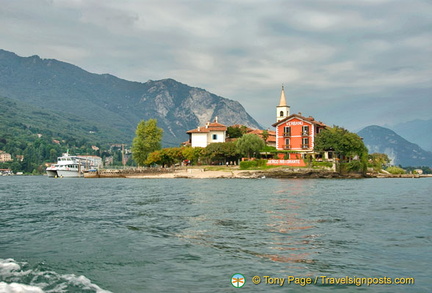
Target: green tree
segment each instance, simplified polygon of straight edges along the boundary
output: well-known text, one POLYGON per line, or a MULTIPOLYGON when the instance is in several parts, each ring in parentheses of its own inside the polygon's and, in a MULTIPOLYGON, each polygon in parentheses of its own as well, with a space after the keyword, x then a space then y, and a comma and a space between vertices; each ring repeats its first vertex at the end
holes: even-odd
POLYGON ((119 166, 123 164, 122 161, 122 150, 120 149, 116 149, 112 151, 113 163, 114 166, 119 166))
POLYGON ((269 134, 268 130, 263 130, 262 134, 262 138, 264 141, 266 147, 267 145, 267 139, 269 138, 269 134))
POLYGON ((203 152, 204 148, 200 147, 189 147, 191 146, 182 148, 182 151, 183 157, 191 162, 191 164, 197 164, 200 158, 203 154, 203 152))
POLYGON ((21 165, 23 169, 24 172, 30 173, 34 171, 37 167, 40 162, 39 158, 38 158, 36 150, 34 146, 34 145, 29 143, 27 147, 24 151, 24 153, 23 151, 24 159, 21 165))
POLYGON ((171 166, 174 164, 181 163, 185 158, 183 155, 181 146, 176 148, 163 148, 165 149, 155 151, 149 154, 145 162, 146 165, 158 164, 163 166, 164 167, 166 166, 164 165, 171 166))
POLYGON ((57 162, 58 153, 57 152, 54 148, 51 148, 49 152, 49 162, 57 162))
POLYGON ((232 142, 223 142, 221 143, 214 143, 210 144, 205 148, 204 155, 211 161, 224 161, 222 162, 230 161, 234 161, 238 159, 238 154, 237 150, 236 143, 232 142))
POLYGON ((359 164, 350 164, 351 170, 353 166, 359 166, 358 171, 366 172, 368 160, 368 151, 362 140, 358 135, 338 126, 330 127, 320 132, 315 138, 315 144, 314 149, 316 152, 327 151, 334 151, 337 157, 343 161, 350 162, 355 158, 361 163, 359 164))
POLYGON ((254 134, 246 134, 237 140, 236 144, 237 150, 240 154, 245 155, 247 155, 249 159, 250 158, 259 153, 265 146, 264 141, 258 136, 254 134))
POLYGON ((386 154, 380 153, 374 153, 368 155, 369 166, 373 167, 376 171, 378 171, 382 170, 382 168, 390 163, 390 159, 389 158, 386 154))
POLYGON ((332 150, 342 159, 346 158, 349 160, 355 157, 355 156, 359 156, 365 153, 367 154, 367 149, 362 140, 358 135, 338 126, 334 126, 326 129, 320 132, 315 138, 315 151, 327 151, 332 150))
POLYGON ((151 119, 147 121, 142 120, 137 126, 136 132, 136 136, 133 140, 132 147, 132 155, 138 166, 143 166, 149 154, 154 151, 161 149, 161 143, 163 132, 161 128, 157 127, 157 119, 151 119))
POLYGON ((147 165, 159 164, 162 165, 163 159, 163 155, 162 150, 158 150, 153 152, 152 152, 148 155, 146 160, 145 163, 147 165))
POLYGON ((229 126, 226 131, 227 137, 232 138, 238 138, 242 137, 244 133, 243 132, 241 128, 237 126, 229 126))
POLYGON ((178 164, 182 162, 185 158, 183 155, 181 147, 176 147, 172 148, 166 148, 161 151, 163 151, 164 159, 165 159, 164 164, 170 166, 174 164, 178 164))
POLYGON ((20 163, 18 161, 14 161, 10 166, 10 170, 11 169, 13 173, 17 173, 17 172, 21 171, 22 168, 20 163))

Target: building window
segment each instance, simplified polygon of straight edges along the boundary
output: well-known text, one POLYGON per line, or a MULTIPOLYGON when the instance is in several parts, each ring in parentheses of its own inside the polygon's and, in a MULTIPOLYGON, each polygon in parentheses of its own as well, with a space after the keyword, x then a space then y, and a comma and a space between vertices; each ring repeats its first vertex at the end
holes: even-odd
POLYGON ((217 134, 213 134, 212 137, 213 140, 217 140, 217 134))
POLYGON ((284 127, 284 135, 285 137, 290 136, 291 136, 291 127, 284 127))
POLYGON ((282 111, 280 111, 280 117, 283 117, 284 116, 284 112, 282 111))
POLYGON ((286 138, 285 141, 284 149, 290 149, 290 139, 288 138, 286 138))
POLYGON ((308 149, 309 147, 309 138, 307 137, 303 138, 302 139, 302 148, 304 149, 308 149))
POLYGON ((309 135, 309 126, 303 126, 302 129, 302 135, 309 135))

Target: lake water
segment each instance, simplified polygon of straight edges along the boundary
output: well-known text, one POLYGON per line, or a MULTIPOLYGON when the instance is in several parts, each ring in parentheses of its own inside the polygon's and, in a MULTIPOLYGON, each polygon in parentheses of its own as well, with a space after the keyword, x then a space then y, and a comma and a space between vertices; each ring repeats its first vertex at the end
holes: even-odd
POLYGON ((430 292, 431 283, 432 237, 432 179, 362 179, 358 180, 302 179, 99 179, 49 179, 45 177, 0 177, 0 292, 16 287, 25 292, 37 292, 38 287, 47 292, 234 292, 238 290, 252 291, 305 292, 330 292, 337 289, 341 292, 430 292), (377 278, 371 282, 379 282, 385 278, 415 278, 415 285, 374 284, 370 285, 322 284, 323 276, 330 278, 377 278), (298 285, 287 281, 288 276, 318 280, 316 284, 298 285), (234 288, 244 283, 231 284, 232 275, 242 273, 246 282, 242 288, 234 288), (284 278, 284 286, 264 283, 277 281, 263 277, 284 278), (261 283, 256 285, 251 281, 254 276, 261 277, 261 283))

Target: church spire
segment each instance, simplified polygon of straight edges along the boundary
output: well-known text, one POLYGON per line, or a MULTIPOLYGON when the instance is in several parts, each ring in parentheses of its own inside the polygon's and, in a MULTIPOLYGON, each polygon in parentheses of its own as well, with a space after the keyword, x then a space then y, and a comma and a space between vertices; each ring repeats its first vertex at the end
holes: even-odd
POLYGON ((281 92, 279 105, 276 108, 276 117, 277 121, 279 121, 289 116, 290 116, 290 106, 287 105, 284 89, 284 87, 282 84, 282 88, 281 92))
POLYGON ((279 106, 287 106, 285 95, 284 90, 284 85, 282 85, 282 87, 280 99, 279 106))

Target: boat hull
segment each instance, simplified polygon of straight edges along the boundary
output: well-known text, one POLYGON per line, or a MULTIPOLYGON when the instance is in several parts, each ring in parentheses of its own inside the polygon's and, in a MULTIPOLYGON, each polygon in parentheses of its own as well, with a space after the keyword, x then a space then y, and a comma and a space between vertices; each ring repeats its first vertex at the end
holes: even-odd
POLYGON ((47 176, 50 177, 57 177, 58 175, 57 176, 57 171, 55 170, 46 170, 47 176))
POLYGON ((75 178, 80 177, 79 174, 79 172, 74 170, 57 170, 57 175, 58 177, 71 178, 75 178))

